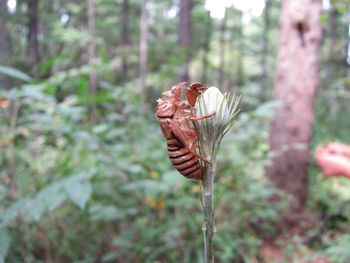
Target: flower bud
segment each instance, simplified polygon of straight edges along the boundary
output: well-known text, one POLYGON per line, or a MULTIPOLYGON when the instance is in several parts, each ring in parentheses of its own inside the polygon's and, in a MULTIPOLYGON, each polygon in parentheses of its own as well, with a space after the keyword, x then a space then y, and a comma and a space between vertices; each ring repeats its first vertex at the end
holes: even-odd
POLYGON ((222 139, 225 134, 232 126, 234 124, 235 118, 238 112, 237 108, 240 98, 241 97, 236 97, 230 93, 223 94, 217 87, 210 87, 198 97, 195 106, 196 116, 200 117, 209 115, 215 113, 213 116, 206 118, 195 123, 195 126, 197 130, 199 139, 199 149, 202 155, 209 159, 215 158, 222 139))
POLYGON ((214 87, 209 87, 198 99, 195 106, 197 116, 202 116, 216 112, 214 116, 208 119, 208 121, 216 121, 221 124, 226 124, 229 120, 229 112, 227 98, 221 92, 218 88, 214 87))

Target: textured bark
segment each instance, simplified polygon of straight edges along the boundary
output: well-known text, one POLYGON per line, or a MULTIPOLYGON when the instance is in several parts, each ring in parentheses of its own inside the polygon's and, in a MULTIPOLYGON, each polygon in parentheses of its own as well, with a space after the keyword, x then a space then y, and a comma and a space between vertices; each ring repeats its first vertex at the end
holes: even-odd
MULTIPOLYGON (((342 47, 339 46, 338 35, 339 30, 338 23, 339 13, 333 5, 328 11, 328 23, 325 34, 327 34, 328 42, 327 48, 328 52, 326 60, 323 66, 325 70, 323 71, 325 75, 321 84, 320 83, 320 88, 325 89, 329 89, 332 85, 334 83, 334 79, 336 79, 344 77, 344 73, 346 74, 348 66, 346 62, 347 60, 346 53, 348 52, 343 52, 342 47)), ((337 100, 338 98, 335 96, 325 96, 324 99, 328 105, 329 109, 329 114, 334 117, 338 113, 340 109, 340 105, 337 100)), ((344 32, 348 37, 348 27, 346 27, 346 32, 344 32)))
POLYGON ((209 10, 207 14, 206 28, 206 32, 204 41, 203 46, 203 52, 204 50, 202 65, 203 69, 202 73, 201 82, 205 84, 207 83, 207 79, 208 61, 208 56, 210 49, 211 32, 212 22, 210 12, 209 10))
POLYGON ((127 54, 126 49, 128 48, 129 44, 129 31, 128 27, 129 23, 129 0, 125 0, 123 1, 122 10, 122 44, 123 50, 122 63, 122 67, 124 76, 128 77, 128 72, 129 66, 128 68, 127 54))
POLYGON ((218 87, 224 90, 226 90, 225 86, 224 85, 224 81, 225 61, 225 51, 226 41, 225 36, 226 32, 227 16, 228 9, 226 7, 224 17, 221 22, 220 29, 220 64, 218 78, 218 87))
POLYGON ((191 55, 192 33, 192 19, 191 15, 192 9, 192 0, 180 0, 179 16, 178 17, 179 20, 178 25, 178 43, 181 50, 185 52, 185 62, 183 67, 180 73, 179 78, 180 81, 189 81, 189 64, 191 60, 191 55))
POLYGON ((239 55, 238 53, 237 64, 237 80, 236 82, 237 86, 242 86, 244 83, 244 69, 243 65, 244 63, 243 59, 245 50, 244 35, 243 28, 243 24, 242 19, 243 21, 243 15, 241 11, 238 11, 237 16, 237 31, 238 38, 237 36, 239 55))
POLYGON ((6 61, 10 56, 10 39, 9 32, 7 26, 6 20, 8 16, 8 11, 6 3, 7 1, 4 0, 0 0, 0 50, 1 50, 0 54, 0 58, 1 62, 6 62, 6 61))
POLYGON ((267 175, 276 186, 292 194, 295 198, 298 207, 303 207, 307 197, 307 174, 310 145, 314 115, 314 104, 318 82, 319 50, 322 34, 320 19, 322 0, 284 0, 282 4, 278 53, 275 86, 275 98, 279 104, 276 110, 272 123, 270 139, 270 147, 273 153, 272 162, 267 168, 267 175))
POLYGON ((18 199, 17 198, 17 192, 18 184, 17 186, 16 167, 15 145, 15 141, 14 139, 16 135, 17 118, 21 107, 21 103, 15 103, 15 104, 11 112, 10 119, 10 128, 9 133, 11 140, 11 141, 8 147, 7 154, 7 174, 10 181, 11 182, 10 187, 11 198, 14 200, 18 199))
POLYGON ((33 66, 37 65, 39 63, 40 59, 39 49, 38 34, 38 27, 39 19, 38 8, 39 0, 29 0, 28 3, 28 45, 27 54, 33 66))
MULTIPOLYGON (((88 62, 90 66, 93 65, 94 62, 96 58, 96 53, 95 30, 96 23, 95 18, 95 0, 88 0, 88 25, 89 33, 88 56, 88 62)), ((96 73, 94 69, 90 69, 89 78, 89 92, 91 96, 95 96, 97 89, 97 77, 96 73)), ((95 102, 94 102, 90 105, 89 114, 89 118, 92 123, 95 123, 97 120, 97 107, 95 102)))
POLYGON ((338 58, 339 56, 337 53, 336 46, 337 48, 337 39, 338 25, 337 27, 338 22, 338 18, 339 14, 336 8, 334 6, 330 9, 329 14, 329 25, 328 29, 329 33, 329 59, 331 62, 334 58, 338 58))
POLYGON ((262 79, 262 96, 264 100, 264 94, 266 93, 266 89, 268 86, 268 65, 267 61, 269 50, 269 41, 268 34, 270 26, 269 12, 270 8, 270 0, 265 0, 265 4, 263 18, 264 18, 263 22, 262 43, 261 63, 262 79))
POLYGON ((142 0, 141 12, 140 27, 140 63, 139 67, 140 73, 140 91, 141 93, 145 92, 146 88, 146 76, 147 70, 148 40, 147 41, 148 35, 148 25, 147 4, 147 0, 142 0))
MULTIPOLYGON (((0 63, 1 65, 5 65, 9 64, 9 62, 11 55, 10 35, 8 29, 7 24, 8 12, 7 5, 5 0, 0 0, 0 63)), ((6 76, 0 74, 0 87, 6 87, 4 88, 8 89, 11 87, 11 83, 10 79, 6 76)))

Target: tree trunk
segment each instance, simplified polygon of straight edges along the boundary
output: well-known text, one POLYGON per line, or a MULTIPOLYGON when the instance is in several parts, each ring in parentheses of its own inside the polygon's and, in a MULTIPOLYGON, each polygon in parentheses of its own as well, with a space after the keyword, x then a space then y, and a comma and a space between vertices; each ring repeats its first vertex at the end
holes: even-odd
MULTIPOLYGON (((7 21, 8 16, 7 1, 3 0, 0 0, 0 65, 8 65, 11 55, 10 35, 8 29, 6 21, 7 21)), ((3 87, 7 89, 9 89, 11 85, 10 83, 10 79, 6 76, 0 74, 0 88, 3 87)))
POLYGON ((329 59, 330 61, 334 60, 334 57, 337 60, 339 56, 337 53, 336 46, 337 48, 337 41, 338 41, 337 37, 338 25, 337 27, 338 22, 338 18, 339 14, 337 10, 333 5, 329 11, 329 25, 328 29, 329 33, 329 59))
POLYGON ((189 81, 189 64, 191 60, 191 55, 192 33, 192 19, 191 15, 192 9, 192 0, 180 0, 179 16, 178 17, 179 20, 178 25, 178 43, 181 51, 185 53, 185 61, 184 65, 181 70, 179 77, 179 81, 189 81))
MULTIPOLYGON (((349 26, 344 27, 345 31, 344 33, 347 35, 347 40, 345 45, 346 51, 346 63, 344 68, 346 69, 343 72, 343 76, 346 78, 350 78, 350 70, 349 72, 348 67, 350 64, 350 35, 349 31, 350 23, 349 26)), ((350 5, 348 5, 347 10, 347 17, 350 17, 350 5)))
POLYGON ((244 77, 245 79, 244 73, 245 75, 244 68, 244 62, 243 60, 245 49, 243 26, 243 15, 242 11, 238 11, 237 17, 238 23, 237 27, 238 29, 238 35, 237 39, 238 43, 238 48, 239 52, 237 60, 237 86, 242 86, 244 83, 244 77))
POLYGON ((231 59, 228 66, 229 69, 232 73, 232 77, 227 79, 227 90, 234 93, 239 93, 239 89, 242 85, 243 87, 244 77, 243 57, 245 42, 244 44, 243 27, 242 22, 243 16, 241 11, 235 8, 229 8, 230 14, 229 16, 232 21, 229 27, 229 32, 230 30, 228 41, 229 45, 229 50, 233 50, 237 51, 233 53, 234 59, 231 59))
POLYGON ((226 88, 224 85, 224 81, 225 61, 225 51, 226 41, 225 36, 226 32, 227 16, 228 9, 226 7, 224 17, 221 22, 220 29, 220 64, 218 78, 218 87, 222 89, 222 90, 226 90, 226 88))
POLYGON ((204 50, 202 65, 203 69, 202 73, 201 82, 205 84, 207 83, 207 79, 208 61, 208 56, 210 49, 211 31, 212 23, 211 18, 210 11, 208 11, 206 27, 206 31, 203 46, 203 52, 204 50))
POLYGON ((265 4, 263 18, 263 22, 262 43, 261 63, 261 67, 262 75, 261 73, 262 85, 262 90, 261 88, 262 99, 265 99, 266 90, 268 86, 269 83, 268 78, 268 65, 267 61, 269 50, 269 40, 268 36, 270 25, 269 17, 270 3, 271 5, 270 0, 265 0, 265 4))
POLYGON ((129 0, 125 0, 123 1, 122 10, 122 47, 123 51, 122 58, 122 66, 123 74, 127 80, 128 75, 129 67, 128 69, 127 53, 127 49, 129 45, 129 32, 128 28, 129 22, 129 0))
MULTIPOLYGON (((342 52, 341 48, 339 48, 338 33, 338 21, 339 13, 333 4, 332 6, 328 11, 328 25, 326 28, 327 31, 324 33, 327 33, 328 43, 327 47, 328 51, 327 58, 324 64, 323 64, 325 68, 323 80, 319 87, 326 90, 330 88, 335 79, 343 78, 345 73, 347 72, 346 57, 347 52, 342 52)), ((335 118, 338 113, 340 109, 340 104, 337 102, 338 98, 334 96, 325 96, 324 98, 326 103, 329 108, 329 115, 335 118)), ((346 26, 345 36, 348 36, 348 26, 346 26)))
POLYGON ((279 103, 272 122, 270 137, 270 147, 274 154, 270 164, 267 168, 267 175, 275 186, 290 193, 295 197, 297 208, 303 208, 307 197, 307 174, 309 159, 310 144, 314 115, 314 104, 318 82, 319 50, 322 34, 320 19, 322 0, 284 0, 282 4, 277 64, 275 84, 275 98, 279 103))
POLYGON ((140 27, 140 63, 139 67, 140 73, 140 93, 144 93, 146 89, 146 80, 147 66, 148 44, 147 37, 148 39, 148 25, 147 4, 147 0, 142 0, 141 12, 140 27))
POLYGON ((0 53, 0 57, 1 63, 6 62, 7 62, 7 60, 10 56, 10 39, 9 32, 8 30, 6 21, 8 17, 7 1, 5 0, 0 0, 0 48, 1 52, 0 53))
POLYGON ((39 19, 38 8, 39 0, 29 0, 28 3, 28 14, 29 18, 28 23, 28 45, 27 54, 33 66, 37 65, 40 61, 39 49, 38 34, 38 24, 39 19))
POLYGON ((11 141, 8 147, 7 154, 7 174, 9 179, 11 180, 10 189, 11 198, 14 200, 18 199, 17 198, 17 189, 18 189, 16 173, 16 168, 15 141, 17 121, 19 112, 21 107, 21 103, 15 103, 11 111, 10 120, 10 127, 9 132, 11 139, 11 141))
MULTIPOLYGON (((88 27, 89 33, 88 56, 88 62, 90 66, 89 81, 89 90, 90 96, 94 97, 96 95, 97 87, 97 75, 94 68, 92 67, 94 62, 95 62, 96 56, 96 52, 95 31, 95 27, 96 23, 95 18, 95 0, 88 0, 88 27)), ((89 113, 89 118, 92 123, 95 123, 97 120, 97 109, 96 102, 92 102, 90 106, 89 113)))

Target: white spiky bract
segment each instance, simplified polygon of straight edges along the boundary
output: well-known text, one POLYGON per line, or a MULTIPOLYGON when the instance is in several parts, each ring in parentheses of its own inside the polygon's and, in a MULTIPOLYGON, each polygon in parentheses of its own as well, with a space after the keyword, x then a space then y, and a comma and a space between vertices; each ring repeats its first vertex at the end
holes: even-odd
POLYGON ((237 108, 241 97, 237 97, 230 93, 222 94, 218 88, 214 87, 209 87, 203 94, 198 97, 195 107, 197 117, 204 116, 215 112, 215 115, 212 116, 203 120, 197 121, 195 125, 199 136, 199 144, 201 153, 208 159, 212 159, 215 156, 220 145, 221 140, 234 123, 238 110, 237 108))

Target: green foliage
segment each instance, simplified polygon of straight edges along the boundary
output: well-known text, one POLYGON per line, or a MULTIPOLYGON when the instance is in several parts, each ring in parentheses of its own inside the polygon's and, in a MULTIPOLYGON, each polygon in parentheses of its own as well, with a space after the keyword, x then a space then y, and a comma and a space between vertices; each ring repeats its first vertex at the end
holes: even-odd
MULTIPOLYGON (((39 41, 41 62, 33 66, 27 55, 28 11, 27 2, 17 0, 16 11, 9 12, 6 25, 11 37, 10 59, 0 62, 8 66, 0 66, 0 118, 0 262, 170 262, 203 262, 202 212, 199 183, 185 179, 172 168, 166 154, 165 140, 154 117, 154 103, 160 93, 174 84, 186 58, 186 52, 177 45, 177 18, 171 15, 176 9, 173 1, 148 1, 149 21, 147 77, 147 87, 142 95, 139 91, 139 1, 129 0, 128 44, 122 44, 122 0, 96 0, 96 46, 98 58, 88 65, 87 46, 91 40, 88 33, 86 5, 76 1, 59 0, 39 1, 39 41), (97 92, 93 95, 89 90, 89 76, 92 72, 97 74, 97 92), (89 109, 94 103, 97 107, 97 123, 89 122, 89 109), (127 60, 128 72, 124 72, 123 59, 127 60)), ((263 16, 252 17, 233 7, 228 9, 224 76, 226 87, 242 95, 241 111, 234 129, 225 137, 219 152, 218 176, 216 180, 216 259, 221 262, 255 262, 259 256, 261 247, 278 233, 277 222, 285 206, 285 202, 270 202, 276 191, 265 179, 264 170, 268 160, 269 125, 276 103, 272 101, 274 62, 276 58, 280 1, 270 1, 267 55, 262 53, 263 16), (267 74, 266 85, 262 83, 260 61, 263 56, 267 62, 267 74)), ((332 140, 349 141, 349 79, 345 62, 344 49, 348 41, 346 31, 348 24, 344 18, 348 11, 348 1, 334 1, 335 18, 325 11, 322 20, 325 29, 321 60, 320 91, 315 106, 316 112, 313 146, 332 140), (334 31, 329 27, 333 18, 338 26, 334 31), (331 32, 335 32, 336 43, 331 41, 331 32)), ((316 166, 312 165, 310 172, 310 190, 309 207, 321 220, 305 236, 316 234, 315 241, 309 245, 303 244, 302 236, 288 239, 286 252, 298 262, 326 254, 332 262, 349 262, 349 233, 350 211, 346 204, 349 198, 349 183, 343 179, 324 179, 316 166)), ((211 28, 208 32, 208 11, 204 7, 204 0, 195 1, 192 13, 193 29, 192 58, 190 72, 193 82, 203 78, 203 57, 208 61, 207 84, 215 87, 220 66, 220 20, 211 18, 211 28), (206 53, 204 45, 208 35, 210 50, 206 53)))
POLYGON ((0 229, 0 263, 4 263, 5 261, 6 255, 8 250, 10 246, 11 240, 11 238, 7 230, 6 229, 2 229, 1 231, 0 229))
MULTIPOLYGON (((25 258, 39 259, 35 254, 36 249, 48 249, 33 243, 33 236, 45 233, 41 238, 52 248, 52 257, 58 262, 64 261, 92 261, 96 250, 106 262, 122 258, 130 262, 153 262, 157 260, 192 262, 202 260, 201 206, 199 200, 199 185, 184 178, 171 168, 158 124, 147 106, 141 103, 141 97, 129 89, 118 87, 106 82, 101 85, 104 96, 109 99, 103 100, 99 124, 94 125, 82 124, 86 117, 88 104, 79 98, 80 94, 68 96, 62 100, 58 100, 54 91, 64 78, 68 83, 76 83, 78 77, 84 79, 84 75, 75 74, 73 69, 66 72, 59 72, 44 82, 25 84, 0 95, 9 101, 9 106, 3 109, 0 141, 3 152, 8 153, 11 147, 15 147, 17 190, 16 202, 10 198, 11 183, 8 191, 4 189, 0 202, 0 227, 9 233, 5 241, 11 236, 17 247, 10 247, 8 254, 9 263, 24 260, 18 250, 22 247, 27 247, 25 258), (14 131, 9 125, 7 116, 12 116, 15 103, 21 104, 14 131), (85 248, 75 249, 75 242, 85 242, 84 238, 89 241, 85 248), (106 244, 108 248, 104 250, 93 244, 106 244), (23 234, 23 239, 16 233, 17 226, 23 234), (81 249, 92 252, 81 256, 81 249), (59 248, 56 244, 65 244, 59 248), (63 237, 58 231, 63 231, 63 237)), ((217 257, 226 262, 236 259, 246 259, 257 253, 260 242, 259 231, 273 232, 272 223, 276 220, 278 207, 274 207, 266 201, 273 192, 272 188, 268 187, 261 176, 264 162, 257 166, 254 159, 264 157, 260 149, 266 150, 266 146, 254 147, 253 140, 260 145, 266 145, 267 133, 260 133, 261 127, 268 124, 265 112, 272 111, 264 106, 254 112, 242 114, 237 124, 239 129, 226 138, 220 156, 220 175, 217 190, 218 196, 217 257), (245 174, 245 167, 256 167, 245 174)), ((0 167, 6 167, 8 160, 7 155, 1 155, 0 167)), ((1 173, 2 179, 6 178, 6 173, 1 173)))
POLYGON ((329 255, 331 262, 338 263, 348 262, 350 259, 350 252, 348 248, 349 248, 350 244, 350 236, 349 234, 345 234, 343 235, 337 236, 335 240, 329 240, 327 243, 328 245, 326 249, 326 254, 329 255))
POLYGON ((26 82, 28 82, 32 80, 32 78, 28 75, 22 72, 21 71, 11 67, 1 66, 0 67, 0 74, 4 74, 17 79, 22 80, 26 82))

